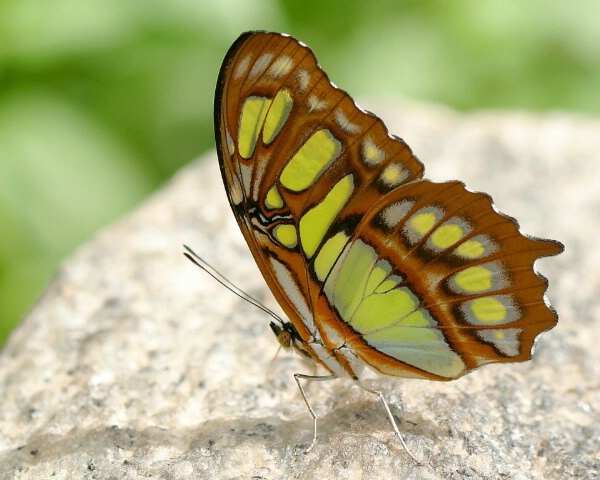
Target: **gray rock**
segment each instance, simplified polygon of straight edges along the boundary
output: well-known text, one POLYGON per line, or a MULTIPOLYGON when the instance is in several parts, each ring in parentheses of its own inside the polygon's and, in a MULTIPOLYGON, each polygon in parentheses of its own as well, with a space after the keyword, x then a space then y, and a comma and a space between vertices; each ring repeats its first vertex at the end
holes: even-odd
POLYGON ((312 422, 291 376, 295 372, 313 373, 312 367, 290 353, 279 354, 272 364, 278 345, 268 327, 269 317, 239 299, 183 257, 182 244, 187 243, 239 286, 280 313, 252 259, 227 204, 214 152, 186 168, 135 212, 101 232, 66 261, 48 290, 0 351, 0 477, 21 479, 204 478, 453 478, 494 479, 600 478, 600 349, 597 344, 600 327, 600 228, 600 121, 573 115, 487 112, 465 115, 435 107, 407 105, 385 115, 389 128, 407 140, 427 167, 426 176, 435 180, 462 179, 470 189, 491 193, 499 210, 518 218, 524 233, 561 240, 567 246, 564 255, 539 261, 538 269, 551 280, 548 296, 561 316, 558 327, 542 336, 532 363, 487 366, 455 382, 442 383, 372 376, 366 383, 385 392, 409 447, 429 465, 417 467, 395 440, 378 399, 344 380, 310 384, 306 392, 320 416, 318 443, 309 455, 302 454, 312 437, 312 422))

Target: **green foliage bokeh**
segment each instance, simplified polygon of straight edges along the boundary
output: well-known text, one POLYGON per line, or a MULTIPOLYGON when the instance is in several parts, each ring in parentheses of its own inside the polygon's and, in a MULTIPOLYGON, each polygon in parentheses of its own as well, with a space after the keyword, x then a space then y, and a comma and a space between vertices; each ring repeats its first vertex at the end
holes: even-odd
POLYGON ((537 110, 561 109, 600 113, 600 2, 593 0, 556 1, 552 0, 425 1, 303 0, 177 0, 169 2, 154 0, 4 0, 0 5, 0 345, 47 284, 63 258, 103 226, 133 207, 179 168, 213 146, 212 109, 214 85, 222 59, 228 47, 242 31, 260 29, 288 32, 311 46, 333 81, 356 96, 404 97, 447 104, 459 109, 503 108, 537 110))

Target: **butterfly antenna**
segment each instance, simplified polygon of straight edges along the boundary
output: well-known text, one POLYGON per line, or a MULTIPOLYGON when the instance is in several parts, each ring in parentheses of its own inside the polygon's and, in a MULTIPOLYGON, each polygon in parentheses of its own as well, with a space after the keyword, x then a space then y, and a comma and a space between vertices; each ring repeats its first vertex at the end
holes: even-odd
POLYGON ((219 283, 236 295, 247 302, 266 313, 282 325, 284 324, 283 320, 271 310, 246 292, 238 287, 213 267, 201 257, 193 251, 190 247, 183 245, 188 253, 184 252, 184 255, 192 262, 208 274, 219 283))

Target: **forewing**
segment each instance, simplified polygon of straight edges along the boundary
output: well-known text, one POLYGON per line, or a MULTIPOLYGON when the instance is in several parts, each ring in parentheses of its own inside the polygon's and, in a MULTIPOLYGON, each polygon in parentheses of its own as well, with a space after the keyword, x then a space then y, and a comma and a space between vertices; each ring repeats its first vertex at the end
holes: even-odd
POLYGON ((227 54, 220 72, 215 99, 215 132, 221 170, 231 206, 246 240, 269 286, 303 338, 308 339, 315 330, 312 301, 319 288, 308 275, 308 266, 334 223, 352 229, 364 214, 366 205, 374 204, 383 193, 422 176, 423 167, 403 140, 390 136, 381 120, 357 107, 348 94, 332 85, 310 49, 291 37, 273 33, 249 32, 238 39, 227 54))

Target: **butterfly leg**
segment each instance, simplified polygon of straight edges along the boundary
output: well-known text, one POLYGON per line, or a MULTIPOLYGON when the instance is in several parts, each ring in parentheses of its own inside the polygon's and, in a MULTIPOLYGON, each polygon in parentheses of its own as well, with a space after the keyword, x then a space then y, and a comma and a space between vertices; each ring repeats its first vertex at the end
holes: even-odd
POLYGON ((390 423, 394 431, 402 446, 408 455, 412 458, 415 463, 419 466, 423 465, 423 463, 417 459, 413 453, 409 449, 399 430, 395 420, 392 414, 388 404, 382 392, 381 391, 373 390, 363 385, 357 381, 356 384, 361 388, 366 391, 379 397, 383 404, 387 414, 390 423))
POLYGON ((338 377, 335 374, 323 376, 312 375, 308 375, 296 373, 295 372, 294 377, 296 382, 308 409, 313 418, 313 439, 311 445, 305 450, 304 454, 308 454, 312 449, 316 443, 317 433, 317 416, 315 412, 311 406, 308 400, 304 390, 300 382, 300 379, 315 381, 326 381, 334 379, 338 377))

